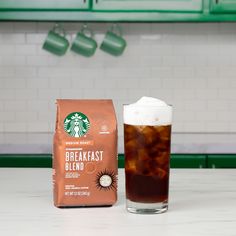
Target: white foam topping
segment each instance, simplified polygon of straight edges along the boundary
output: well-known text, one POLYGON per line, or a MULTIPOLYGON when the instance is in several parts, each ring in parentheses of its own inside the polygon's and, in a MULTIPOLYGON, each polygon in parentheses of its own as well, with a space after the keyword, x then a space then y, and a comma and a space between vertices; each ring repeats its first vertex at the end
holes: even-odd
POLYGON ((127 105, 124 105, 124 111, 123 115, 124 121, 125 124, 138 125, 152 125, 150 126, 159 125, 168 125, 172 123, 172 107, 164 102, 164 101, 151 97, 143 97, 140 99, 135 103, 127 105))

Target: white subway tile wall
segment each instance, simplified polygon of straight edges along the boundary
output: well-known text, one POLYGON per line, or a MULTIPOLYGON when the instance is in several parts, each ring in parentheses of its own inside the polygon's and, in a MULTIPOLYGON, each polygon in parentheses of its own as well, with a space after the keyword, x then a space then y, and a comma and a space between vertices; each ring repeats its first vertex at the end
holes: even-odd
MULTIPOLYGON (((236 23, 181 23, 121 24, 128 45, 124 55, 117 57, 110 56, 98 49, 92 58, 84 58, 69 51, 62 57, 53 56, 41 49, 48 31, 54 23, 37 23, 33 22, 19 23, 0 22, 0 131, 5 133, 12 132, 53 132, 55 120, 55 99, 60 98, 111 98, 114 102, 118 120, 120 136, 122 133, 122 104, 133 102, 144 95, 160 98, 173 105, 174 113, 173 132, 236 132, 236 23)), ((100 44, 110 24, 89 24, 95 32, 96 41, 100 44)), ((71 42, 82 25, 81 23, 65 23, 64 26, 68 34, 68 38, 71 42)))

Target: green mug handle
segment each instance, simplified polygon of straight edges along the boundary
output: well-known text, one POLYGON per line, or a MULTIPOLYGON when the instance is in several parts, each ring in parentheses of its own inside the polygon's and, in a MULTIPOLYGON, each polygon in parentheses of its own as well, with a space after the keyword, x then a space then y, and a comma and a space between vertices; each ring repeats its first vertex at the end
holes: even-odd
POLYGON ((84 24, 80 32, 84 35, 91 38, 94 38, 94 32, 89 28, 88 28, 87 24, 84 24))
POLYGON ((64 28, 59 24, 55 24, 52 30, 54 32, 58 34, 64 36, 62 37, 66 37, 66 34, 64 28))
POLYGON ((121 27, 117 24, 113 24, 110 28, 111 29, 109 30, 117 35, 122 37, 122 31, 121 27))

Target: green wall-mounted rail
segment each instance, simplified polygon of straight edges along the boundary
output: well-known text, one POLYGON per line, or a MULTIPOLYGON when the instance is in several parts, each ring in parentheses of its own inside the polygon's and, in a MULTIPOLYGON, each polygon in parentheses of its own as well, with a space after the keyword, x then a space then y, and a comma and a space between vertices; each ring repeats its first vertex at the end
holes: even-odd
MULTIPOLYGON (((236 168, 236 154, 171 154, 171 168, 236 168)), ((0 154, 0 167, 29 167, 36 168, 34 167, 43 168, 52 168, 52 154, 0 154)), ((124 168, 124 154, 118 154, 118 164, 119 168, 124 168)))
POLYGON ((39 0, 35 1, 25 0, 18 1, 12 0, 0 0, 0 21, 75 21, 98 22, 219 22, 236 21, 236 1, 228 0, 167 0, 121 0, 61 0, 59 5, 57 0, 39 0))
POLYGON ((145 12, 90 12, 82 11, 84 12, 66 11, 34 11, 30 12, 26 11, 20 11, 16 12, 12 11, 7 11, 1 12, 0 10, 0 20, 3 21, 52 21, 71 22, 75 21, 86 22, 140 22, 229 22, 236 21, 236 14, 217 14, 181 13, 167 13, 145 12))

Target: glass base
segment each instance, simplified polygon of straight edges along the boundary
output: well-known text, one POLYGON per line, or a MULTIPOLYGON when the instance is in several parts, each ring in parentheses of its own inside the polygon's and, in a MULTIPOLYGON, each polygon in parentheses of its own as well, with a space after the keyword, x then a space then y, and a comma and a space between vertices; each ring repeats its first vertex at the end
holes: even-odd
POLYGON ((168 202, 152 203, 140 203, 131 201, 127 199, 126 202, 126 206, 128 211, 132 213, 141 214, 158 214, 166 212, 168 209, 168 202))

